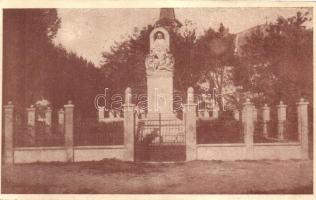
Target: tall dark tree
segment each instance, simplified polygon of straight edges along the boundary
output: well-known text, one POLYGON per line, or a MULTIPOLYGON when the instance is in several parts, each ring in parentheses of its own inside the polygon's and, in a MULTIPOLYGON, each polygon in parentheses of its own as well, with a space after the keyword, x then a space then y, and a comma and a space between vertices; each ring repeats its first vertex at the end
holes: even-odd
POLYGON ((45 71, 49 65, 48 55, 50 55, 49 49, 52 49, 52 40, 55 36, 59 27, 60 21, 57 16, 56 10, 52 9, 30 9, 26 10, 22 9, 6 9, 4 12, 4 89, 4 101, 11 100, 20 105, 24 106, 40 96, 45 95, 44 80, 48 79, 45 71))
POLYGON ((309 20, 308 13, 303 14, 299 12, 296 15, 287 19, 279 17, 276 22, 268 25, 267 32, 263 32, 259 29, 252 34, 248 39, 247 43, 243 47, 244 55, 240 58, 243 64, 240 71, 240 76, 245 90, 251 91, 255 96, 255 100, 259 103, 263 101, 267 103, 275 104, 281 99, 289 103, 293 103, 303 96, 312 102, 312 78, 313 64, 312 59, 313 49, 313 37, 312 30, 305 27, 305 22, 309 20))
POLYGON ((101 76, 100 70, 91 63, 71 52, 67 52, 62 46, 55 46, 53 40, 59 28, 60 20, 55 9, 5 9, 4 14, 4 85, 3 83, 4 92, 3 99, 5 104, 9 100, 13 101, 16 106, 24 109, 42 98, 49 100, 54 108, 61 108, 68 100, 72 100, 76 106, 76 110, 80 111, 85 116, 95 114, 94 101, 96 94, 101 92, 104 85, 104 80, 101 76))

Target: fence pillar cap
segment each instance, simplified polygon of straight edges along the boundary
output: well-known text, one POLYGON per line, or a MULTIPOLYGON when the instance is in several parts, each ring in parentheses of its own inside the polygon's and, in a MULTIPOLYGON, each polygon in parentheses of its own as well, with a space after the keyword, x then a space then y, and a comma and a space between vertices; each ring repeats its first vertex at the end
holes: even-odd
POLYGON ((131 94, 131 88, 129 87, 128 86, 125 90, 125 94, 126 96, 131 94))
POLYGON ((189 104, 194 103, 194 91, 193 87, 189 87, 187 90, 187 103, 189 104))
POLYGON ((267 105, 269 104, 263 104, 265 105, 261 108, 265 109, 269 109, 271 108, 267 105))
POLYGON ((8 104, 3 106, 5 108, 13 108, 14 106, 12 102, 13 101, 8 101, 8 104))
POLYGON ((35 111, 36 109, 33 104, 32 105, 31 104, 29 108, 26 108, 27 111, 35 111))
POLYGON ((280 101, 279 105, 275 106, 279 108, 284 108, 288 106, 284 104, 283 101, 280 101))
POLYGON ((300 98, 299 102, 295 103, 298 105, 308 105, 309 103, 307 101, 306 102, 304 98, 300 98))
POLYGON ((127 104, 131 104, 132 103, 132 99, 131 95, 132 91, 131 93, 131 88, 129 87, 128 86, 125 90, 125 103, 127 104))
POLYGON ((252 105, 252 104, 249 98, 247 98, 245 102, 245 103, 242 104, 245 106, 252 105))
POLYGON ((187 90, 188 93, 193 93, 194 91, 193 87, 189 87, 187 90))
POLYGON ((63 106, 66 108, 73 108, 75 106, 73 105, 71 100, 68 100, 67 104, 63 106))

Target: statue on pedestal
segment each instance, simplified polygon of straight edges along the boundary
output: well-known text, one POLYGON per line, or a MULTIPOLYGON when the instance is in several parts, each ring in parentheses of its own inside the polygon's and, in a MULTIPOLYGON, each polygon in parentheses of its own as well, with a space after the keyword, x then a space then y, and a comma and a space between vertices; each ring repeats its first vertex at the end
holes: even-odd
POLYGON ((169 71, 172 72, 173 70, 174 62, 174 58, 172 54, 170 52, 170 39, 169 34, 164 28, 160 27, 156 28, 151 32, 150 37, 150 52, 147 56, 146 59, 146 64, 147 72, 165 71, 169 71))

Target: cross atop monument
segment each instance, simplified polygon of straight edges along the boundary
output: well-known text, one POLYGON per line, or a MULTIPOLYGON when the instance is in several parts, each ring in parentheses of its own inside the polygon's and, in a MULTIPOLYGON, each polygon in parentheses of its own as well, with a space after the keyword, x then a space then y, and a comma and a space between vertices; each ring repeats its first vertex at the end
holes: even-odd
POLYGON ((162 26, 166 28, 173 27, 171 28, 180 27, 183 25, 176 19, 175 14, 174 8, 160 8, 160 12, 159 19, 155 24, 156 27, 158 27, 162 26))

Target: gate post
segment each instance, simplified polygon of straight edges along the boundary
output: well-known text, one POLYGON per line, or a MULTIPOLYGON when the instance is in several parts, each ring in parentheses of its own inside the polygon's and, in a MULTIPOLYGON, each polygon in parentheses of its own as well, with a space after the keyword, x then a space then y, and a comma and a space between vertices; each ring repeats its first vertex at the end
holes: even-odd
POLYGON ((74 122, 73 118, 74 106, 71 101, 70 102, 69 100, 67 105, 64 105, 65 121, 65 125, 64 123, 65 131, 64 129, 65 135, 64 133, 65 140, 66 154, 66 158, 68 162, 73 162, 74 160, 74 148, 73 150, 74 142, 74 122))
POLYGON ((184 105, 184 112, 185 128, 185 132, 186 152, 186 159, 187 161, 196 160, 197 156, 196 139, 196 107, 198 105, 194 103, 194 91, 192 87, 189 87, 187 91, 187 104, 184 105))
POLYGON ((8 105, 3 106, 4 110, 4 140, 3 144, 4 148, 4 164, 13 164, 14 162, 14 148, 13 150, 14 142, 14 106, 10 100, 8 103, 8 105))
POLYGON ((125 149, 124 154, 124 160, 127 161, 134 161, 134 114, 135 107, 133 103, 132 105, 132 101, 131 88, 126 88, 125 93, 125 104, 123 105, 124 119, 124 145, 125 149))
POLYGON ((302 159, 308 159, 309 157, 308 145, 309 141, 308 136, 308 108, 308 104, 310 103, 306 102, 302 97, 298 103, 297 102, 298 120, 298 128, 299 140, 301 144, 302 154, 302 159))

